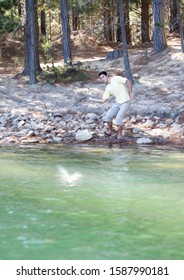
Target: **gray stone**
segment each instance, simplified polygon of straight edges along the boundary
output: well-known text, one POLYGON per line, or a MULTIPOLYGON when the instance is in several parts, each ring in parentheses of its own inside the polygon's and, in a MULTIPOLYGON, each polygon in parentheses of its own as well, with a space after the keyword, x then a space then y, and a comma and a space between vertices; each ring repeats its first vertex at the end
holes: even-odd
POLYGON ((120 57, 123 57, 123 50, 112 50, 114 51, 109 51, 107 54, 106 59, 116 59, 120 57))
POLYGON ((151 138, 143 137, 145 138, 141 138, 137 139, 136 143, 139 144, 149 144, 153 143, 153 140, 149 139, 151 138))
POLYGON ((82 130, 78 130, 75 136, 75 139, 80 142, 82 142, 92 139, 93 135, 92 137, 92 134, 86 129, 82 130))
POLYGON ((7 117, 3 116, 1 116, 0 119, 0 125, 3 126, 5 125, 7 121, 7 117))

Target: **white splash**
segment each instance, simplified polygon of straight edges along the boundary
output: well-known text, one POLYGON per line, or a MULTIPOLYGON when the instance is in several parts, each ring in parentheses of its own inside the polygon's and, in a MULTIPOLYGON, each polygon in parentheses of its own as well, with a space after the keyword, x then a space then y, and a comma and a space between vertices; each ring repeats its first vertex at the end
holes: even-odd
POLYGON ((72 186, 76 185, 78 181, 79 181, 82 176, 82 174, 78 172, 75 172, 71 174, 72 173, 69 173, 67 169, 61 166, 58 166, 59 174, 59 176, 62 181, 68 185, 72 186))

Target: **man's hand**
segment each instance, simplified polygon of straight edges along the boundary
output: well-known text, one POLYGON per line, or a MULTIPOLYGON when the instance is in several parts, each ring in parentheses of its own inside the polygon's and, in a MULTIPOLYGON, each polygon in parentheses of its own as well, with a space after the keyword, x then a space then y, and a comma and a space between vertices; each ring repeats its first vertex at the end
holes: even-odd
POLYGON ((133 93, 131 92, 129 93, 131 100, 133 100, 134 102, 135 98, 135 97, 133 93))

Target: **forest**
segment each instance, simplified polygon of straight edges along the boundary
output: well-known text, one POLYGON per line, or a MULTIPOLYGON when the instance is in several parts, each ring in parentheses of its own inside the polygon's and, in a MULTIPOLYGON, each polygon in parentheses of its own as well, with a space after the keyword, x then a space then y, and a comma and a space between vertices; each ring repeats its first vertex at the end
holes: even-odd
MULTIPOLYGON (((167 47, 167 38, 172 32, 181 38, 181 49, 184 53, 183 30, 183 0, 177 0, 105 0, 101 1, 93 0, 59 0, 61 1, 53 0, 0 0, 0 32, 1 36, 0 51, 2 59, 6 50, 5 42, 7 37, 11 35, 20 39, 24 42, 24 57, 22 74, 30 76, 30 84, 37 83, 36 74, 42 70, 40 65, 40 61, 49 62, 54 63, 54 48, 56 40, 60 40, 62 44, 59 59, 63 59, 65 65, 71 68, 73 64, 72 48, 71 37, 80 32, 86 34, 85 38, 92 36, 95 38, 97 46, 104 45, 108 45, 118 49, 122 49, 127 77, 132 80, 132 75, 129 63, 128 54, 128 47, 133 46, 140 46, 152 45, 152 50, 153 54, 162 53, 167 47)), ((52 68, 53 71, 57 72, 56 68, 52 68)))

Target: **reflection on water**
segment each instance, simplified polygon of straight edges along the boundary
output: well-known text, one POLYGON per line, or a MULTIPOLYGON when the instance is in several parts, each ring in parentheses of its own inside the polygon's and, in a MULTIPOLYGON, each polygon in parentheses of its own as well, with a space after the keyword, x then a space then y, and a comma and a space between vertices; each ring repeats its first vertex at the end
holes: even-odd
POLYGON ((148 148, 131 149, 125 148, 117 148, 107 149, 103 147, 62 147, 57 146, 47 148, 43 147, 35 149, 30 147, 24 148, 0 148, 0 197, 1 203, 0 214, 1 218, 0 223, 0 259, 184 259, 184 253, 184 158, 184 153, 180 151, 167 151, 148 148))

